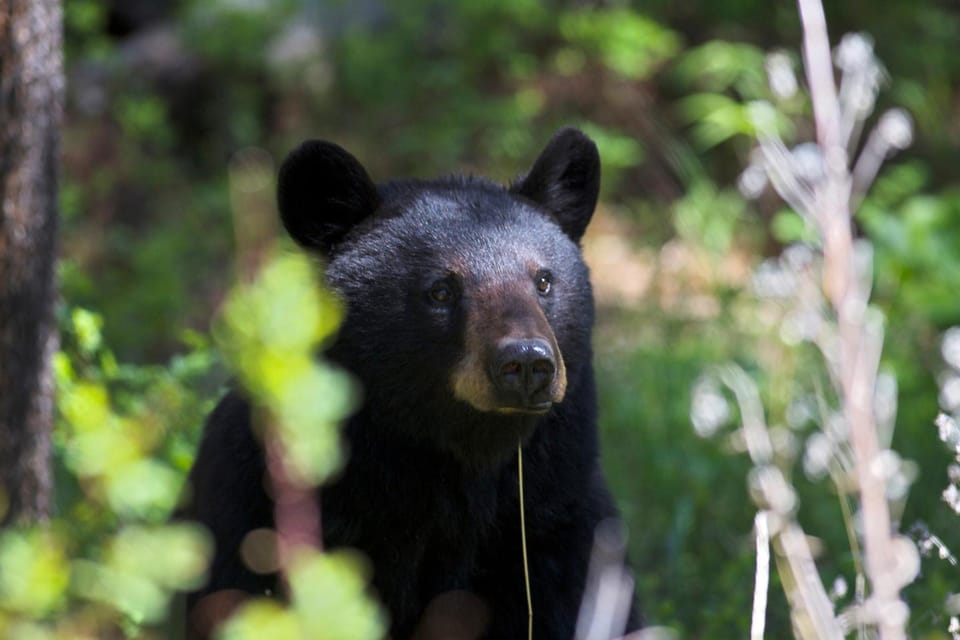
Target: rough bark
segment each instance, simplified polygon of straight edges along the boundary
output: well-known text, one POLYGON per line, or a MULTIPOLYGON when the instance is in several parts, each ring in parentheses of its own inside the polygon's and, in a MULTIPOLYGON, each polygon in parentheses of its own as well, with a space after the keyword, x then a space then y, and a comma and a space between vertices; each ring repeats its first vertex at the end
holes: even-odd
POLYGON ((62 9, 59 0, 0 0, 0 484, 0 524, 44 520, 49 514, 52 490, 52 476, 49 457, 54 400, 51 360, 58 344, 54 318, 57 211, 58 133, 62 117, 64 86, 62 67, 62 9))

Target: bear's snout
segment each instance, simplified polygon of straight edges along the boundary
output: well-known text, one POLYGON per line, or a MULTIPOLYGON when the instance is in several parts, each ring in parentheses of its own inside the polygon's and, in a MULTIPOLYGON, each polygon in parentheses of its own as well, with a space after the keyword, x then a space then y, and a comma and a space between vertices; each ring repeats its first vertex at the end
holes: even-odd
POLYGON ((501 406, 511 406, 521 409, 538 411, 549 409, 552 400, 551 388, 557 372, 556 359, 550 344, 542 339, 512 339, 502 343, 494 355, 489 371, 491 381, 501 399, 501 406))

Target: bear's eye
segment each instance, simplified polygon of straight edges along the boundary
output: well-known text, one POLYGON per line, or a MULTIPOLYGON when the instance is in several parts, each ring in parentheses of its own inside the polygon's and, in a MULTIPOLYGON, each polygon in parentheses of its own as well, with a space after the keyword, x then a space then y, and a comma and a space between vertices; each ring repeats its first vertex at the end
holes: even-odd
POLYGON ((551 292, 552 286, 552 275, 547 271, 539 271, 535 279, 536 287, 539 294, 545 296, 551 292))
POLYGON ((438 303, 445 304, 451 302, 454 298, 454 291, 450 284, 444 280, 440 280, 432 284, 429 294, 432 300, 438 303))

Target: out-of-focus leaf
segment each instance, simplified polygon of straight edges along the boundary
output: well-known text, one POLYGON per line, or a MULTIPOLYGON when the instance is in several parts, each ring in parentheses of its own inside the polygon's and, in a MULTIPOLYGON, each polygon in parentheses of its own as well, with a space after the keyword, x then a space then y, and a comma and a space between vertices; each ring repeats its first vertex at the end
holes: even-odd
POLYGON ((775 238, 785 245, 801 242, 810 244, 816 242, 816 232, 799 214, 792 210, 785 209, 776 213, 771 221, 771 230, 775 238))
POLYGON ((301 640, 305 637, 302 633, 301 626, 295 614, 290 610, 284 608, 275 601, 263 599, 255 599, 244 604, 216 634, 216 640, 259 640, 269 638, 273 640, 301 640))
POLYGON ((584 133, 591 137, 597 145, 600 155, 603 160, 603 166, 618 169, 634 167, 640 164, 643 160, 645 155, 643 146, 635 136, 627 135, 589 123, 584 123, 580 126, 584 133))
POLYGON ((120 515, 155 520, 168 517, 176 506, 182 484, 181 475, 158 461, 150 458, 142 458, 109 469, 106 478, 107 495, 111 508, 120 515))
POLYGON ((764 68, 766 54, 759 47, 743 43, 714 40, 684 52, 673 69, 681 80, 712 92, 722 92, 728 89, 736 89, 743 99, 754 99, 768 95, 766 74, 764 68))
POLYGON ((206 568, 206 563, 212 551, 209 534, 200 527, 189 523, 177 523, 153 527, 133 526, 121 530, 112 542, 108 555, 110 566, 119 572, 130 573, 147 578, 168 589, 182 589, 194 586, 202 578, 206 568))
POLYGON ((72 313, 72 321, 76 334, 79 348, 84 355, 90 355, 100 347, 101 341, 101 337, 102 317, 98 315, 81 308, 75 308, 72 313))
POLYGON ((649 76, 656 68, 677 51, 680 45, 679 37, 673 32, 645 16, 625 7, 613 7, 572 12, 562 16, 560 20, 560 33, 570 41, 588 50, 598 53, 605 65, 626 78, 637 79, 649 76))
POLYGON ((674 206, 674 222, 679 234, 697 245, 706 247, 718 253, 726 252, 731 246, 736 227, 743 217, 746 207, 744 200, 734 191, 718 191, 710 182, 702 182, 694 185, 684 198, 677 201, 674 206))
POLYGON ((118 467, 136 460, 141 454, 134 432, 124 429, 112 416, 101 424, 101 429, 82 432, 68 438, 66 444, 66 464, 80 476, 101 476, 118 467))
POLYGON ((66 553, 61 541, 49 531, 37 530, 20 531, 16 530, 0 531, 0 602, 4 609, 15 611, 37 618, 41 618, 57 610, 63 604, 70 577, 67 568, 66 553))
POLYGON ((348 552, 325 553, 299 556, 290 574, 294 610, 302 622, 305 637, 327 640, 377 640, 385 635, 386 627, 384 613, 366 592, 368 571, 359 557, 348 552))
POLYGON ((316 361, 314 355, 318 344, 329 336, 341 320, 340 304, 320 287, 315 272, 316 266, 302 255, 285 254, 270 262, 250 286, 236 291, 231 295, 215 335, 228 360, 258 403, 265 406, 276 423, 271 425, 282 438, 292 466, 302 479, 317 484, 338 468, 342 460, 337 425, 355 405, 353 386, 346 374, 316 361), (312 402, 303 402, 303 398, 311 398, 312 402))
POLYGON ((72 563, 74 578, 74 590, 77 595, 88 600, 102 603, 130 618, 136 624, 140 624, 158 621, 164 616, 171 595, 150 579, 139 574, 119 570, 109 564, 104 564, 85 559, 78 559, 72 563))
POLYGON ((74 432, 81 434, 98 432, 104 428, 111 418, 108 394, 106 388, 101 385, 87 382, 83 382, 72 386, 66 394, 60 398, 59 409, 74 432))

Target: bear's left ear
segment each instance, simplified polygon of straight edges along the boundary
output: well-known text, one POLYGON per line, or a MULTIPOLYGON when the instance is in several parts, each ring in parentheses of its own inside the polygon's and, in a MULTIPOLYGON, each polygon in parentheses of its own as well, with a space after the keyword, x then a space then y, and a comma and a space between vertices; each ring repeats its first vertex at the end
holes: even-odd
POLYGON ((359 161, 347 151, 333 143, 320 140, 308 140, 290 153, 280 168, 277 183, 277 199, 282 222, 292 238, 306 248, 327 254, 357 224, 375 212, 380 205, 380 198, 376 187, 359 161))
POLYGON ((591 139, 575 128, 569 127, 558 130, 548 143, 528 173, 511 186, 510 192, 526 197, 545 208, 574 242, 579 242, 593 214, 598 198, 600 183, 600 159, 596 146, 591 139))

